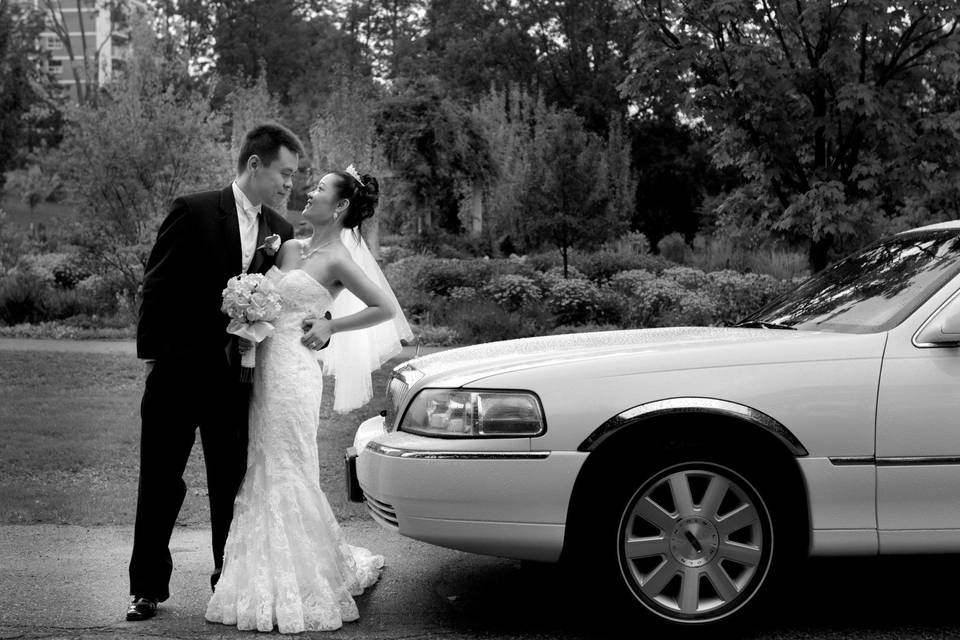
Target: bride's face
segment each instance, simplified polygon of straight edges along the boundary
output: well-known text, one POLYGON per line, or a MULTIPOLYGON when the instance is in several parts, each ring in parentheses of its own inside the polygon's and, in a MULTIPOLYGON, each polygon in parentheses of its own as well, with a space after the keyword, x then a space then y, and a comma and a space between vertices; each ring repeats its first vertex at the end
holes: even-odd
POLYGON ((348 200, 338 198, 337 191, 337 182, 340 178, 334 174, 325 174, 312 191, 308 193, 307 203, 302 213, 303 217, 314 225, 320 225, 327 224, 345 213, 349 205, 348 200))

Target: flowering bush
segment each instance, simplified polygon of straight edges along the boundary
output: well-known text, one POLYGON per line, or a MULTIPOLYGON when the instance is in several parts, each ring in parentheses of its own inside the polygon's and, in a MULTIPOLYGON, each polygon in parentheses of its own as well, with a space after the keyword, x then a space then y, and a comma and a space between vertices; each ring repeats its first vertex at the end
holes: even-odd
POLYGON ((574 264, 590 279, 599 284, 607 283, 615 274, 624 271, 642 269, 658 272, 672 265, 667 260, 653 256, 628 253, 620 251, 603 250, 597 252, 574 255, 574 264))
POLYGON ((732 323, 761 308, 794 286, 791 281, 782 281, 766 274, 742 274, 728 270, 707 273, 708 284, 706 288, 716 307, 715 318, 718 323, 732 323))
POLYGON ((614 275, 611 279, 609 283, 610 288, 622 294, 629 296, 637 295, 644 285, 657 277, 654 273, 643 269, 636 269, 634 270, 624 271, 614 275))
POLYGON ((540 274, 538 274, 538 278, 541 288, 548 291, 558 283, 568 280, 587 280, 586 275, 574 266, 568 265, 567 278, 564 278, 562 266, 552 267, 540 274))
POLYGON ((548 291, 547 301, 550 309, 555 316, 558 324, 580 324, 588 322, 593 319, 597 311, 601 297, 598 288, 592 283, 584 279, 562 279, 552 283, 548 291))
POLYGON ((445 326, 423 325, 414 325, 412 329, 417 339, 419 344, 426 346, 452 346, 461 343, 461 336, 455 329, 445 326))
POLYGON ((472 287, 454 287, 450 292, 449 297, 451 300, 460 302, 473 300, 477 298, 478 292, 476 288, 472 287))
POLYGON ((681 266, 676 266, 664 270, 661 275, 662 277, 673 280, 685 288, 693 290, 699 290, 705 288, 709 282, 707 275, 701 270, 689 267, 681 266))
POLYGON ((637 279, 630 293, 626 298, 626 303, 622 320, 627 327, 636 328, 662 326, 661 318, 667 319, 669 325, 669 312, 676 310, 680 305, 681 299, 689 294, 688 290, 675 281, 668 278, 655 277, 648 279, 637 279))
POLYGON ((525 306, 541 299, 543 293, 534 280, 522 275, 508 274, 497 277, 483 289, 484 293, 490 296, 495 302, 508 311, 516 311, 525 306))

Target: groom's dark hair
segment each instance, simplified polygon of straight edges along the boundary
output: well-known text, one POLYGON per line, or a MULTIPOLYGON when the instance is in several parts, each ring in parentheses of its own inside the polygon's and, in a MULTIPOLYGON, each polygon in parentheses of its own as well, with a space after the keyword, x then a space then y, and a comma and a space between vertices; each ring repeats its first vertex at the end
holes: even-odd
POLYGON ((267 165, 271 164, 278 156, 281 147, 285 147, 302 157, 304 153, 303 145, 297 136, 284 126, 274 123, 264 123, 253 128, 246 135, 238 158, 237 169, 238 173, 242 173, 246 167, 248 161, 251 156, 256 155, 267 165))

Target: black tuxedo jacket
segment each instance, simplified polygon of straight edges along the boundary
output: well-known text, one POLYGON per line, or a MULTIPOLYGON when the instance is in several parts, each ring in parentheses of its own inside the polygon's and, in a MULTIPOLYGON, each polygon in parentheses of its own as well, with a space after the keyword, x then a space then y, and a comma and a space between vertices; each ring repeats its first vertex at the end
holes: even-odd
MULTIPOLYGON (((241 273, 241 246, 237 211, 232 185, 222 190, 198 193, 177 198, 159 229, 157 239, 147 262, 137 329, 137 355, 144 359, 164 359, 172 357, 204 363, 214 363, 228 357, 228 347, 232 337, 225 330, 229 318, 220 311, 223 290, 229 279, 241 273)), ((273 210, 263 205, 259 219, 257 247, 269 235, 278 234, 283 242, 293 237, 293 227, 273 210)), ((261 249, 254 253, 248 272, 265 273, 274 263, 274 258, 261 249)))

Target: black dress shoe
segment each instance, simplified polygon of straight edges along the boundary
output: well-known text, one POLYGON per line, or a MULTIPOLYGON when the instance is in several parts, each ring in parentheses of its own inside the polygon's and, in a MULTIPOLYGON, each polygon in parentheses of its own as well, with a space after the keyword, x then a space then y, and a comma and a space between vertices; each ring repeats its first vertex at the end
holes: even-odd
POLYGON ((134 596, 126 612, 126 621, 141 621, 146 620, 155 616, 158 608, 158 600, 155 598, 134 596))

